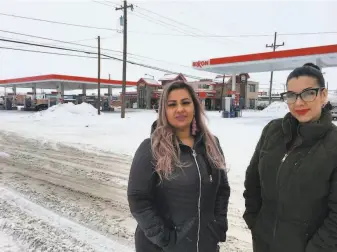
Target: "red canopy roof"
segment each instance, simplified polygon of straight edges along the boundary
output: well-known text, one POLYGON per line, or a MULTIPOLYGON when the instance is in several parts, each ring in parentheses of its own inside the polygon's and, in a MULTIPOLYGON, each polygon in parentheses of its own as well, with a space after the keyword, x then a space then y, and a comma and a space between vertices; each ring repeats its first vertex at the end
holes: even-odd
POLYGON ((312 62, 322 67, 333 67, 337 66, 337 44, 329 45, 314 47, 303 48, 259 53, 227 57, 215 58, 193 62, 193 68, 197 69, 221 74, 244 73, 263 72, 274 71, 291 70, 308 62, 312 62))
MULTIPOLYGON (((29 88, 34 86, 35 84, 37 88, 48 89, 55 89, 60 83, 64 83, 64 89, 67 90, 81 89, 84 83, 88 89, 93 88, 97 88, 98 79, 96 78, 63 75, 53 74, 45 75, 28 77, 18 78, 12 79, 0 80, 0 86, 15 86, 24 88, 25 87, 29 88)), ((122 86, 122 80, 117 80, 101 79, 100 82, 102 88, 107 88, 108 86, 112 86, 117 88, 122 86)), ((126 86, 137 86, 137 82, 127 81, 126 86)))

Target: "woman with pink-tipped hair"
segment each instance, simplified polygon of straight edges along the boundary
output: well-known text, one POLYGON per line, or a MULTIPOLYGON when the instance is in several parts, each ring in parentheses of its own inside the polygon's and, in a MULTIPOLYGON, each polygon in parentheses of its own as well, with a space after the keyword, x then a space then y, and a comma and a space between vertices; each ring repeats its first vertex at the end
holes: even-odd
POLYGON ((136 252, 214 252, 219 251, 218 243, 226 241, 226 233, 228 228, 227 219, 228 202, 230 194, 230 189, 225 168, 225 160, 218 139, 211 134, 204 121, 204 112, 192 87, 181 81, 168 84, 164 88, 160 101, 157 121, 152 126, 151 137, 143 141, 136 152, 131 168, 128 189, 128 199, 131 212, 138 224, 135 234, 135 242, 136 252))

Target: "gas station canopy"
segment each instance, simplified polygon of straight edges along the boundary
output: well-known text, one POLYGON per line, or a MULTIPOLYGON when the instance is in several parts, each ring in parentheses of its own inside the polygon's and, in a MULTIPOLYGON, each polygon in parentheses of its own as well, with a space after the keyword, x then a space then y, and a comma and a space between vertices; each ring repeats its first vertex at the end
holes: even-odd
MULTIPOLYGON (((41 89, 57 89, 61 83, 63 84, 64 90, 71 90, 82 89, 84 84, 87 89, 97 89, 98 83, 98 79, 96 78, 82 77, 52 74, 50 75, 45 75, 29 77, 19 78, 14 79, 0 80, 0 87, 12 87, 14 86, 20 88, 31 88, 35 87, 41 89)), ((101 88, 109 88, 107 87, 120 88, 122 85, 122 81, 118 80, 100 79, 101 88)), ((125 85, 129 87, 132 86, 137 86, 137 82, 127 81, 125 85)))
POLYGON ((215 58, 193 62, 193 68, 200 70, 221 74, 250 73, 290 70, 303 65, 306 63, 311 62, 322 68, 327 67, 337 67, 337 44, 329 45, 296 49, 284 50, 272 52, 266 52, 260 53, 226 57, 219 58, 215 58))

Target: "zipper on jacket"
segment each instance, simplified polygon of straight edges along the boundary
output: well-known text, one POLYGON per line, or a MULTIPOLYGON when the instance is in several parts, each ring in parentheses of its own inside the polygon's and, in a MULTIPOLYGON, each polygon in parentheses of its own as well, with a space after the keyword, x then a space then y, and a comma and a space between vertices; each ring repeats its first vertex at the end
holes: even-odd
POLYGON ((279 192, 278 183, 280 171, 282 167, 282 166, 289 155, 297 146, 293 146, 293 148, 292 148, 286 153, 285 154, 282 159, 277 171, 276 178, 277 197, 276 200, 276 216, 274 224, 273 233, 273 243, 274 241, 276 236, 276 232, 278 223, 278 208, 279 192))
POLYGON ((195 163, 197 167, 199 178, 199 189, 198 206, 198 222, 197 239, 197 252, 199 252, 199 241, 200 237, 201 219, 201 192, 202 192, 201 188, 202 184, 200 168, 197 161, 197 155, 194 149, 192 149, 192 154, 194 158, 195 163))

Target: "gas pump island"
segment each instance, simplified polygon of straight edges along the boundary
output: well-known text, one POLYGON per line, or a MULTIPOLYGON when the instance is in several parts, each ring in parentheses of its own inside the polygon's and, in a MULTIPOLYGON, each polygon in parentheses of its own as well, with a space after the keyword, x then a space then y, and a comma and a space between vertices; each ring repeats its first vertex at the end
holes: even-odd
MULTIPOLYGON (((232 82, 231 93, 232 97, 221 97, 223 113, 223 117, 240 117, 241 113, 238 102, 240 98, 236 91, 236 75, 239 74, 241 83, 247 84, 247 74, 241 74, 244 73, 255 73, 277 71, 290 71, 309 62, 315 63, 317 65, 321 68, 332 67, 337 67, 337 44, 332 45, 328 45, 312 47, 276 51, 251 54, 218 58, 214 58, 206 60, 196 61, 192 63, 193 68, 199 70, 220 74, 232 75, 232 82)), ((270 87, 272 90, 272 81, 270 87)))

